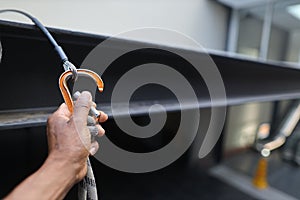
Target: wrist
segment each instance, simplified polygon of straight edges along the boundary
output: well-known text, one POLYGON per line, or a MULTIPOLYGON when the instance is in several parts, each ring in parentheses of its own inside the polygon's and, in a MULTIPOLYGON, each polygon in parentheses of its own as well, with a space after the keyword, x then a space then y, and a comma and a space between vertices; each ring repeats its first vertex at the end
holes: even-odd
POLYGON ((66 181, 66 184, 75 184, 76 182, 76 172, 75 168, 69 161, 61 159, 59 159, 56 157, 52 156, 48 156, 48 157, 40 169, 43 171, 44 171, 57 177, 64 176, 64 179, 69 181, 68 182, 68 183, 66 181))
POLYGON ((87 158, 85 159, 72 158, 72 156, 63 156, 60 152, 56 152, 54 151, 49 154, 44 164, 47 168, 53 168, 60 171, 69 176, 70 180, 72 180, 74 184, 80 181, 85 176, 87 169, 86 162, 87 158))
POLYGON ((38 199, 63 199, 68 192, 75 183, 79 180, 78 175, 72 166, 67 160, 59 159, 55 156, 49 155, 44 163, 41 168, 25 180, 6 197, 6 199, 29 199, 33 200, 38 199))

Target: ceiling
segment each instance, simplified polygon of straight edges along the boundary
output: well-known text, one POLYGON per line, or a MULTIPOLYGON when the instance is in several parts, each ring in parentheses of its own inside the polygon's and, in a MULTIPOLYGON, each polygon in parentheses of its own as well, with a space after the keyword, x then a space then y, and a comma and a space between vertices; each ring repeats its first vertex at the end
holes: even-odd
MULTIPOLYGON (((265 0, 219 0, 217 1, 225 5, 235 9, 241 9, 257 6, 263 5, 267 3, 269 1, 265 0)), ((275 1, 277 0, 273 0, 271 1, 275 1)))
POLYGON ((286 8, 291 5, 300 4, 300 0, 268 0, 270 1, 264 0, 219 0, 217 1, 221 3, 234 9, 236 9, 240 10, 245 13, 251 14, 258 18, 263 19, 264 18, 266 5, 269 2, 274 2, 274 8, 272 24, 278 27, 279 27, 288 31, 291 31, 296 29, 300 29, 300 20, 296 18, 287 12, 286 8))

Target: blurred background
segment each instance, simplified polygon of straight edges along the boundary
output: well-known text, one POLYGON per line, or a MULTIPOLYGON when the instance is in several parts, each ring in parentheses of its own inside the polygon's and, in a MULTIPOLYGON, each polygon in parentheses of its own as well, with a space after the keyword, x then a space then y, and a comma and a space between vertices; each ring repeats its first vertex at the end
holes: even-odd
MULTIPOLYGON (((222 74, 228 75, 228 81, 233 84, 226 88, 228 92, 235 91, 249 95, 243 103, 234 103, 228 106, 226 121, 222 135, 212 154, 200 161, 193 153, 197 151, 192 148, 177 162, 169 167, 158 172, 140 175, 132 175, 115 171, 92 160, 99 171, 96 170, 97 179, 103 189, 99 191, 104 199, 130 199, 134 198, 147 199, 300 199, 300 193, 297 187, 300 183, 299 167, 300 163, 300 131, 298 123, 300 117, 299 104, 298 71, 300 67, 300 0, 147 0, 46 0, 29 0, 25 1, 9 0, 1 0, 0 9, 11 8, 23 10, 32 14, 48 27, 72 31, 61 33, 66 35, 80 32, 104 36, 112 36, 135 29, 147 27, 156 27, 177 31, 193 39, 211 53, 217 65, 221 65, 222 74), (251 182, 256 171, 262 145, 279 137, 284 137, 284 143, 269 156, 268 190, 255 189, 251 182), (256 89, 264 90, 265 85, 281 94, 288 89, 292 95, 278 98, 268 96, 268 100, 259 100, 250 95, 256 89), (116 191, 116 181, 128 186, 116 191), (245 89, 241 84, 248 77, 250 86, 245 89), (258 76, 265 81, 257 82, 258 76), (108 172, 103 177, 102 171, 108 172), (128 178, 133 183, 127 184, 128 178), (132 190, 135 186, 140 191, 132 190), (182 189, 176 189, 178 184, 182 189), (141 180, 144 184, 140 185, 141 180)), ((3 127, 2 134, 2 151, 5 152, 8 141, 13 141, 12 133, 21 135, 18 139, 20 145, 25 140, 34 147, 28 150, 28 146, 24 147, 24 159, 9 170, 17 170, 19 166, 27 162, 30 169, 23 171, 11 182, 7 186, 2 182, 3 187, 2 196, 27 174, 34 170, 43 160, 46 154, 45 136, 39 139, 44 143, 34 144, 34 138, 39 137, 38 132, 44 131, 42 127, 28 128, 9 130, 3 127), (34 148, 41 149, 41 155, 34 157, 34 148), (32 159, 25 159, 29 154, 32 159)), ((0 16, 0 20, 27 23, 32 23, 23 16, 12 13, 5 13, 0 16)), ((125 39, 182 47, 182 43, 174 41, 170 44, 163 40, 149 40, 138 36, 125 39)), ((15 105, 11 99, 2 105, 0 114, 6 119, 7 110, 20 109, 17 106, 6 107, 5 105, 15 105)), ((80 63, 83 57, 80 46, 76 49, 66 41, 66 49, 73 50, 78 57, 76 62, 80 63)), ((12 41, 8 36, 11 32, 3 34, 0 29, 1 38, 4 44, 12 41)), ((113 122, 109 122, 107 128, 115 131, 113 122)), ((30 106, 25 108, 49 106, 42 104, 30 106)), ((50 105, 57 105, 60 100, 54 100, 50 105)), ((88 40, 93 41, 94 36, 87 35, 88 40)), ((138 120, 144 121, 144 117, 138 116, 138 120)), ((55 80, 58 73, 50 77, 55 80)), ((3 152, 3 157, 10 159, 3 152)), ((24 52, 20 46, 19 53, 24 52)), ((68 36, 63 36, 62 42, 68 36)), ((4 74, 1 80, 6 80, 4 74)), ((72 193, 67 198, 72 199, 72 193)), ((188 44, 183 48, 189 48, 188 44)))
MULTIPOLYGON (((1 8, 17 8, 28 11, 42 21, 46 26, 84 32, 111 36, 120 33, 134 29, 146 27, 156 27, 174 30, 184 34, 192 38, 207 49, 211 49, 234 52, 256 58, 288 62, 299 62, 299 44, 298 40, 299 36, 299 1, 295 0, 268 0, 264 1, 256 0, 245 0, 241 1, 229 0, 190 0, 186 1, 176 0, 153 1, 139 0, 116 0, 112 1, 106 0, 89 0, 85 1, 75 0, 71 1, 69 0, 61 1, 57 0, 47 1, 29 0, 27 1, 1 0, 1 8)), ((1 15, 1 19, 6 19, 27 22, 29 21, 22 16, 9 13, 1 15)))

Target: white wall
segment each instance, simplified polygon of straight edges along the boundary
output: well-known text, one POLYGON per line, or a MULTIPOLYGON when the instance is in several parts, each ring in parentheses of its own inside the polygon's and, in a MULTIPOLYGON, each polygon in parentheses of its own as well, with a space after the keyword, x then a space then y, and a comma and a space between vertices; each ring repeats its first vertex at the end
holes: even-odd
MULTIPOLYGON (((246 54, 255 57, 259 56, 260 45, 263 25, 263 21, 257 18, 251 16, 243 18, 240 22, 240 26, 238 42, 238 53, 246 54)), ((268 53, 268 59, 273 60, 285 60, 286 53, 285 51, 287 47, 288 36, 288 32, 273 25, 271 29, 268 53)))
POLYGON ((260 44, 261 40, 262 28, 263 24, 262 21, 252 17, 245 17, 240 20, 238 42, 238 48, 237 48, 239 53, 243 53, 243 48, 256 49, 259 53, 260 44))
MULTIPOLYGON (((175 30, 185 34, 191 37, 206 48, 209 48, 221 50, 225 49, 225 45, 227 30, 227 22, 229 10, 212 0, 43 0, 28 0, 24 1, 16 0, 1 0, 0 9, 9 8, 14 8, 21 9, 30 13, 35 16, 48 26, 106 35, 113 35, 130 30, 143 27, 160 27, 175 30)), ((1 14, 0 19, 19 19, 28 22, 25 18, 14 14, 1 14)))
POLYGON ((286 60, 287 53, 286 52, 286 51, 288 47, 288 32, 280 28, 275 27, 273 26, 271 30, 269 45, 268 55, 268 59, 273 60, 286 60))
POLYGON ((288 46, 287 61, 294 62, 299 62, 300 48, 300 30, 295 30, 290 32, 289 42, 287 43, 289 44, 288 46))

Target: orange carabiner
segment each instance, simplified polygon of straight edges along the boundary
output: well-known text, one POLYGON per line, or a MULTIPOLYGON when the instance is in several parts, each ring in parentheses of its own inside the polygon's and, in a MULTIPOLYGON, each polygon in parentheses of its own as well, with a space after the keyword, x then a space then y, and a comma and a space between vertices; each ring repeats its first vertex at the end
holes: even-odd
MULTIPOLYGON (((69 80, 72 75, 72 71, 66 71, 60 76, 59 81, 59 87, 65 102, 70 112, 73 113, 73 109, 74 105, 72 98, 67 85, 67 81, 69 80)), ((104 87, 104 84, 102 80, 98 74, 90 70, 86 69, 77 69, 78 76, 79 75, 81 75, 91 77, 96 83, 99 91, 102 92, 104 87)))

